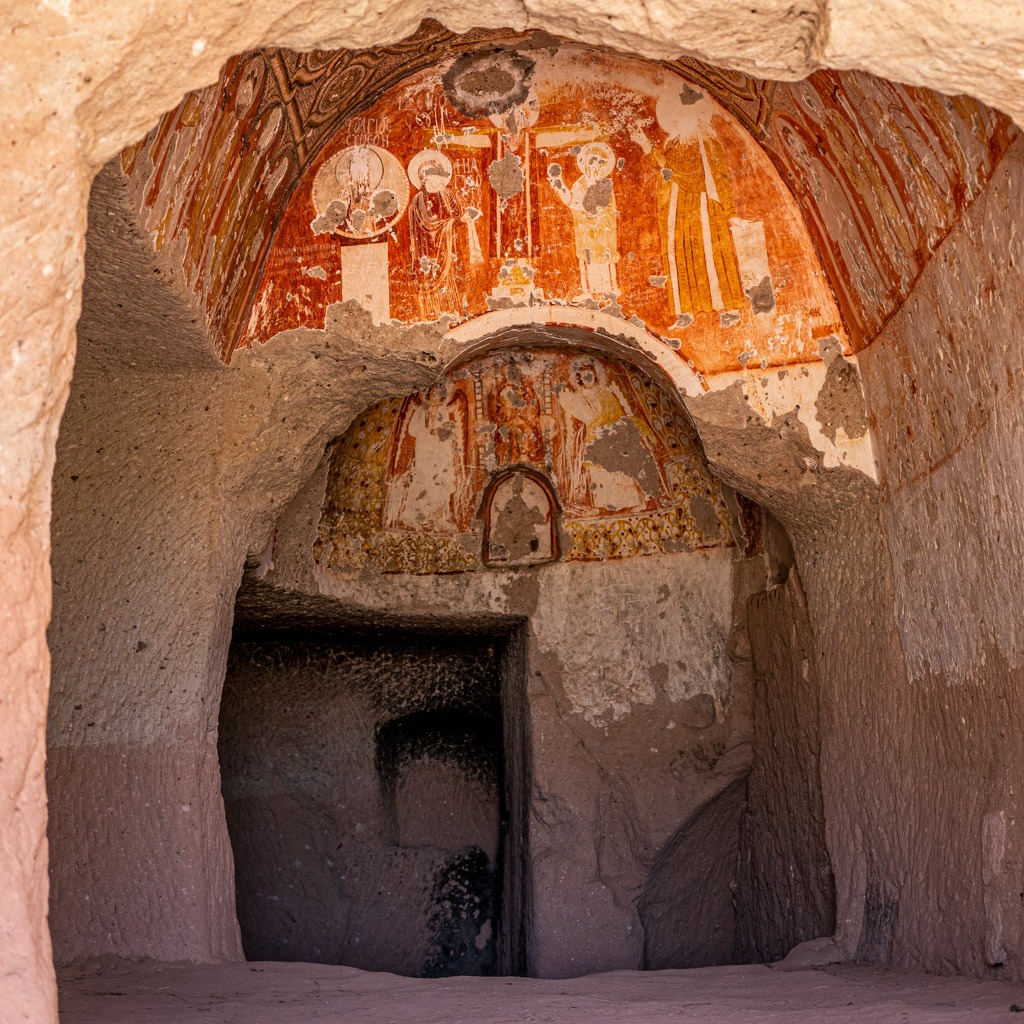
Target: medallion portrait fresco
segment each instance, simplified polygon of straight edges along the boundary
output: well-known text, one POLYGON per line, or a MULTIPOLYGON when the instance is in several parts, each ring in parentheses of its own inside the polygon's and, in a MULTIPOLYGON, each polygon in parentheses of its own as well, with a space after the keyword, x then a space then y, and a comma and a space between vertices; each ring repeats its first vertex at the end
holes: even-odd
POLYGON ((709 469, 690 422, 668 390, 637 369, 591 350, 568 348, 519 348, 498 351, 451 368, 430 388, 401 400, 386 400, 363 413, 334 445, 325 505, 314 552, 320 567, 337 569, 371 567, 390 572, 432 573, 533 565, 560 559, 581 562, 731 545, 721 487, 709 469))

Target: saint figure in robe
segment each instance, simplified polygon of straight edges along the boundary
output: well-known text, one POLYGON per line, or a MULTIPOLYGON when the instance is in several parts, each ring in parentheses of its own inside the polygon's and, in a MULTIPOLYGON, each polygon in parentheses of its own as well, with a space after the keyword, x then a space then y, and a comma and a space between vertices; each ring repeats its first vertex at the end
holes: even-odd
POLYGON ((579 356, 572 361, 568 381, 560 387, 558 398, 566 423, 563 446, 563 479, 565 509, 579 515, 592 515, 596 511, 636 512, 649 510, 657 505, 659 486, 659 469, 651 450, 651 432, 648 424, 630 415, 628 400, 608 378, 606 370, 599 361, 589 356, 579 356), (598 454, 617 433, 621 442, 610 446, 621 450, 624 438, 631 433, 645 450, 639 464, 646 467, 644 482, 616 465, 616 458, 608 466, 598 454))
POLYGON ((422 319, 432 322, 445 314, 457 317, 462 315, 463 303, 456 235, 458 223, 465 223, 469 234, 468 247, 471 260, 479 253, 479 244, 471 215, 464 209, 456 192, 450 187, 453 171, 450 159, 440 151, 424 150, 411 159, 408 169, 410 181, 418 190, 409 207, 412 270, 422 319))
POLYGON ((384 516, 385 528, 430 533, 452 533, 468 524, 472 499, 468 485, 471 469, 468 463, 468 409, 465 394, 446 378, 441 378, 426 390, 407 399, 401 417, 387 482, 384 516))
POLYGON ((661 150, 657 148, 640 128, 630 134, 659 172, 658 199, 663 265, 667 270, 670 305, 680 328, 691 323, 698 312, 736 312, 745 304, 731 228, 736 216, 724 148, 710 126, 713 108, 705 94, 683 82, 681 93, 666 92, 656 103, 656 119, 668 136, 661 150))
POLYGON ((563 179, 560 164, 554 163, 548 167, 548 182, 573 215, 576 253, 580 269, 581 293, 574 301, 618 296, 616 268, 619 258, 617 228, 618 215, 611 176, 615 166, 615 153, 605 142, 591 142, 580 147, 576 160, 580 175, 570 188, 563 179))
POLYGON ((540 422, 541 418, 539 402, 534 388, 527 380, 503 380, 493 394, 491 419, 495 426, 494 441, 494 453, 499 466, 522 464, 541 466, 545 464, 545 442, 540 422))

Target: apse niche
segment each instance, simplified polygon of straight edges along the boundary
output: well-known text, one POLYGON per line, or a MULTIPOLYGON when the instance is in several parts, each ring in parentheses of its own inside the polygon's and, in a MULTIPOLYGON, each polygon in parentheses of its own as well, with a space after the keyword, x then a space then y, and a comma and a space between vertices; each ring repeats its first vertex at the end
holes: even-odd
MULTIPOLYGON (((790 410, 827 457, 853 468, 868 458, 867 429, 822 433, 811 396, 851 344, 798 205, 748 124, 679 70, 544 39, 478 47, 414 69, 356 108, 339 108, 318 122, 318 141, 292 153, 285 106, 271 98, 317 77, 306 57, 242 55, 231 67, 231 84, 183 109, 121 159, 154 233, 168 239, 191 219, 168 215, 163 193, 206 180, 209 151, 186 142, 232 107, 224 151, 259 140, 250 176, 237 175, 239 208, 277 211, 267 226, 186 255, 225 361, 287 350, 274 339, 296 330, 334 355, 382 331, 443 330, 445 351, 462 355, 423 390, 403 396, 379 387, 328 448, 315 477, 276 522, 261 588, 327 603, 314 626, 335 632, 322 642, 268 619, 268 631, 238 632, 223 704, 221 754, 246 954, 324 960, 415 974, 516 971, 562 977, 606 970, 726 964, 791 940, 829 934, 828 898, 801 920, 767 900, 782 922, 767 945, 756 926, 739 932, 735 895, 745 854, 742 821, 752 760, 751 669, 741 621, 748 596, 764 587, 759 510, 716 479, 679 397, 739 391, 765 421, 790 410), (503 679, 509 640, 467 648, 464 634, 496 619, 519 635, 520 687, 503 679), (457 699, 430 683, 444 665, 457 699), (352 647, 355 620, 377 637, 352 647)), ((785 870, 787 849, 763 873, 785 870)))

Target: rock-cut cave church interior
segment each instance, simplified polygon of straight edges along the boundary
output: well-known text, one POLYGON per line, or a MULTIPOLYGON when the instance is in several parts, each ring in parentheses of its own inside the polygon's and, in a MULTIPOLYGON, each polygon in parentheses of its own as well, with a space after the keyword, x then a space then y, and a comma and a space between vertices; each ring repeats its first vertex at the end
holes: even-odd
MULTIPOLYGON (((923 55, 783 65, 752 56, 758 40, 683 45, 683 28, 601 29, 596 18, 433 20, 324 31, 280 0, 281 25, 176 21, 142 58, 136 22, 75 27, 74 3, 25 14, 21 34, 60 25, 79 100, 24 133, 2 213, 17 236, 3 256, 29 282, 0 312, 0 542, 6 593, 0 600, 0 937, 0 1022, 35 1023, 352 1022, 987 1021, 1024 1006, 1024 573, 1024 221, 1020 91, 935 70, 923 55)), ((50 100, 41 85, 23 125, 50 100)))

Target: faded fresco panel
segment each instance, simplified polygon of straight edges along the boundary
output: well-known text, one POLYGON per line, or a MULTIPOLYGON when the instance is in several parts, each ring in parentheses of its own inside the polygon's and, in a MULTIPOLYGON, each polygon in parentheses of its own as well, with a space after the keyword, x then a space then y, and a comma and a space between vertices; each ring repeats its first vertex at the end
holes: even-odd
POLYGON ((869 342, 907 294, 937 245, 985 186, 1017 132, 1008 118, 967 97, 949 97, 856 72, 821 71, 797 83, 769 82, 686 59, 663 66, 507 30, 457 35, 426 21, 412 37, 382 48, 298 53, 274 48, 229 59, 217 84, 189 95, 122 158, 156 250, 171 251, 200 303, 225 362, 238 346, 268 341, 279 329, 323 326, 328 304, 353 298, 381 319, 392 311, 375 266, 372 283, 351 279, 356 257, 308 230, 317 213, 311 184, 324 165, 356 146, 392 151, 419 203, 402 207, 404 186, 394 188, 398 243, 388 232, 374 237, 400 255, 417 318, 474 314, 449 293, 438 299, 452 268, 473 294, 519 301, 542 290, 560 302, 601 304, 605 295, 626 294, 619 308, 679 349, 705 375, 743 353, 745 366, 775 365, 800 331, 778 314, 775 333, 746 345, 744 325, 704 334, 713 317, 702 309, 689 336, 645 314, 645 294, 660 286, 662 316, 682 307, 692 291, 721 316, 735 294, 734 254, 741 292, 757 324, 771 322, 771 302, 826 322, 832 299, 815 312, 817 288, 833 289, 854 350, 869 342), (442 96, 442 77, 475 68, 482 54, 497 57, 513 78, 533 62, 529 85, 508 113, 497 94, 482 94, 474 107, 463 93, 442 96), (657 116, 664 83, 670 100, 703 92, 716 103, 712 118, 657 116), (393 112, 406 84, 431 80, 435 103, 393 112), (808 229, 794 249, 778 233, 779 211, 796 211, 808 229), (543 249, 553 233, 565 235, 564 264, 543 258, 525 266, 518 260, 543 249), (638 168, 664 159, 678 187, 671 219, 671 182, 658 182, 654 165, 638 193, 638 168), (674 247, 654 228, 672 221, 674 247), (461 260, 448 269, 438 255, 448 251, 461 260), (422 172, 427 161, 443 169, 438 179, 422 172), (644 102, 615 103, 615 85, 625 99, 646 96, 644 102), (400 154, 392 143, 412 127, 400 154), (717 359, 704 364, 709 341, 717 359), (761 188, 766 214, 754 202, 761 188))
POLYGON ((492 567, 537 564, 559 558, 587 561, 730 545, 726 511, 718 483, 709 470, 696 437, 676 399, 640 371, 588 350, 539 348, 502 350, 452 368, 428 389, 399 401, 391 399, 366 411, 336 443, 315 558, 323 567, 348 568, 371 566, 390 572, 450 572, 492 567))

